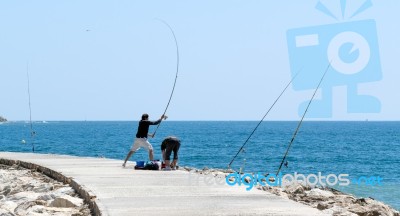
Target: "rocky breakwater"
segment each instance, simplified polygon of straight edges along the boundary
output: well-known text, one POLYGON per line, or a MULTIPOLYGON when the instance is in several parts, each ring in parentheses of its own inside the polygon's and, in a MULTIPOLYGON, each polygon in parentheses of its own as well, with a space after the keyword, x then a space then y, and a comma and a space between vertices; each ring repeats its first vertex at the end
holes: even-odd
POLYGON ((66 185, 37 172, 21 168, 17 166, 8 166, 0 165, 0 216, 16 216, 29 215, 33 216, 37 215, 78 216, 82 216, 91 215, 90 211, 87 205, 85 205, 83 199, 79 198, 75 192, 70 186, 66 185))
MULTIPOLYGON (((318 188, 320 187, 313 188, 297 183, 295 184, 291 184, 283 188, 279 187, 264 186, 256 185, 254 188, 272 193, 287 199, 289 199, 311 206, 320 210, 324 213, 331 215, 344 216, 400 216, 399 212, 387 205, 372 198, 358 198, 352 195, 346 194, 331 188, 318 188)), ((205 168, 201 170, 189 167, 184 167, 184 169, 192 173, 197 173, 203 175, 212 176, 216 178, 224 178, 234 171, 233 170, 211 169, 205 168)), ((251 178, 246 178, 243 180, 250 184, 251 178)))
POLYGON ((312 188, 298 184, 292 184, 284 188, 265 186, 258 186, 259 189, 270 192, 277 195, 311 206, 331 215, 352 216, 400 216, 399 212, 387 205, 372 198, 358 198, 352 195, 346 194, 331 188, 312 188))
POLYGON ((0 122, 7 122, 7 119, 1 116, 0 117, 0 122))

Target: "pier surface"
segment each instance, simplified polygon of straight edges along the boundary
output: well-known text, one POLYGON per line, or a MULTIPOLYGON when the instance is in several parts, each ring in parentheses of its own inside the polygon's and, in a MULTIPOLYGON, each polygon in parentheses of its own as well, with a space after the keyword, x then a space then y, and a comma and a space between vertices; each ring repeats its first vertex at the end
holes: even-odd
POLYGON ((93 195, 93 200, 101 215, 125 216, 132 215, 257 215, 323 215, 321 211, 305 205, 283 198, 267 192, 254 189, 246 191, 244 187, 230 186, 223 184, 211 184, 202 176, 181 170, 173 171, 158 171, 134 170, 133 164, 128 162, 127 167, 122 167, 122 160, 100 158, 80 157, 61 155, 22 153, 0 152, 0 161, 21 161, 47 168, 69 178, 93 195))

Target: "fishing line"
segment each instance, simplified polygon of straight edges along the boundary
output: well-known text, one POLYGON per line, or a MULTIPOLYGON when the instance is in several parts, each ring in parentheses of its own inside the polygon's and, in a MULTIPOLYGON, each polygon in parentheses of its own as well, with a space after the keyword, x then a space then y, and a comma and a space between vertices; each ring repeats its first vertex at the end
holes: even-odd
POLYGON ((297 76, 301 70, 302 69, 300 69, 285 87, 278 97, 276 99, 272 105, 271 105, 266 113, 263 117, 258 123, 254 129, 243 144, 239 150, 228 165, 228 169, 230 169, 231 164, 233 163, 236 158, 243 149, 244 147, 250 139, 260 125, 271 110, 283 94, 290 85, 292 82, 297 76))
POLYGON ((27 76, 28 86, 28 90, 29 106, 30 122, 30 130, 31 138, 32 152, 36 151, 35 150, 34 141, 35 131, 33 130, 32 117, 31 100, 30 87, 29 70, 29 65, 27 62, 26 67, 27 76))
MULTIPOLYGON (((331 65, 331 62, 330 62, 325 71, 319 82, 317 87, 314 92, 311 99, 308 104, 305 111, 304 112, 302 117, 298 124, 298 125, 292 137, 285 154, 281 162, 277 172, 276 175, 277 177, 287 156, 290 148, 292 145, 297 134, 305 116, 310 106, 310 105, 314 98, 316 93, 320 86, 323 80, 331 65)), ((288 163, 286 162, 285 164, 287 165, 288 163)))
MULTIPOLYGON (((176 67, 176 74, 173 86, 168 102, 164 111, 163 115, 165 115, 167 111, 171 101, 172 97, 174 93, 175 88, 178 76, 179 70, 179 49, 177 40, 174 32, 171 26, 165 21, 161 19, 156 19, 158 20, 166 25, 170 30, 174 38, 175 43, 176 47, 177 62, 176 67)), ((154 132, 152 137, 154 137, 155 136, 157 131, 161 124, 161 121, 157 126, 154 132)))

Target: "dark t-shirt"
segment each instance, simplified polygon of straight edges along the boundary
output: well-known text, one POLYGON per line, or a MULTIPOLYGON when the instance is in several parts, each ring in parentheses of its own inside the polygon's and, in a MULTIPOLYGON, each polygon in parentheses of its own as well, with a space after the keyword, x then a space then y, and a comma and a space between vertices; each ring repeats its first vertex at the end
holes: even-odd
POLYGON ((139 123, 137 132, 136 137, 137 138, 147 138, 148 134, 150 124, 151 125, 158 125, 161 121, 162 120, 155 121, 141 120, 139 123))
POLYGON ((180 144, 180 140, 176 137, 172 136, 168 136, 170 137, 165 138, 162 143, 161 145, 161 149, 162 151, 166 149, 167 148, 167 144, 180 144))

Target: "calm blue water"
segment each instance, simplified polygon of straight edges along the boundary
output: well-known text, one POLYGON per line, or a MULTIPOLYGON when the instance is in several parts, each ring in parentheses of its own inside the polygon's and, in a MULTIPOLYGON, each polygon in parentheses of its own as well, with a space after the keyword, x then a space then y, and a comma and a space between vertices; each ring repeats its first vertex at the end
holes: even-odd
MULTIPOLYGON (((353 184, 339 189, 343 191, 365 197, 371 197, 389 204, 395 208, 400 209, 400 149, 400 122, 304 122, 289 154, 289 168, 283 168, 283 173, 289 173, 316 174, 321 171, 323 175, 346 173, 352 178, 363 176, 379 176, 383 178, 383 186, 358 186, 353 184)), ((137 122, 54 122, 42 123, 38 122, 33 124, 36 132, 35 143, 37 153, 49 153, 112 158, 123 160, 131 145, 137 128, 137 122)), ((164 121, 161 126, 156 137, 149 141, 154 145, 156 158, 160 158, 160 144, 163 138, 168 135, 175 135, 182 139, 180 154, 180 164, 200 168, 207 166, 211 168, 225 168, 258 122, 182 122, 164 121)), ((246 147, 246 151, 241 153, 233 165, 237 169, 244 166, 245 172, 276 172, 289 141, 297 125, 297 122, 263 122, 246 147)), ((29 124, 22 122, 0 124, 0 151, 30 152, 32 147, 28 144, 21 144, 21 140, 30 141, 29 124)), ((146 150, 141 150, 130 159, 133 160, 147 160, 147 154, 146 150)))

